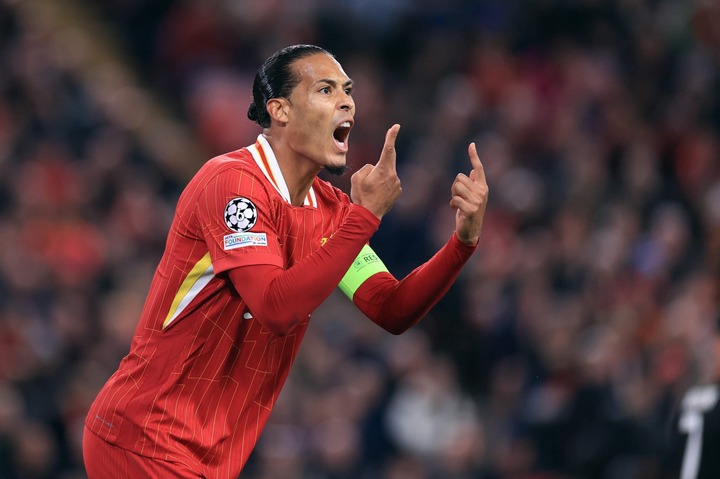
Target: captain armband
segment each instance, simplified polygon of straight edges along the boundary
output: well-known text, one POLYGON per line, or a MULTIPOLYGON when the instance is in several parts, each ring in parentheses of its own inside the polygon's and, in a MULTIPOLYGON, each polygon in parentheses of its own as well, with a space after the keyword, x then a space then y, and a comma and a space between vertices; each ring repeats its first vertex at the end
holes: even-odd
POLYGON ((377 273, 389 271, 382 261, 372 249, 369 245, 365 245, 360 252, 338 285, 340 289, 351 301, 357 289, 369 278, 377 273))

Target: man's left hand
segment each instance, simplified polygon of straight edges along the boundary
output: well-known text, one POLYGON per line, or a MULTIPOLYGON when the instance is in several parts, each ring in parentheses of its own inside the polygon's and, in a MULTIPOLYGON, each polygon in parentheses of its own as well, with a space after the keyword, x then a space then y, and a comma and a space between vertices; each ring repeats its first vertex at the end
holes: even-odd
POLYGON ((475 143, 471 143, 468 148, 469 157, 473 168, 469 176, 462 173, 458 174, 451 188, 452 197, 449 205, 456 210, 456 233, 459 240, 465 244, 474 245, 478 243, 488 198, 489 190, 486 180, 483 166, 478 156, 475 143))

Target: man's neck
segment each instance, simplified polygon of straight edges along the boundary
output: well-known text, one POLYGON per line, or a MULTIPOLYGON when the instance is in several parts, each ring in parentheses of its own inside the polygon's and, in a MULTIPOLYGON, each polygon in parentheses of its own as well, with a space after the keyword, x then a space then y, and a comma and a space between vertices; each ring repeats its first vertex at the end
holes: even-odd
POLYGON ((303 205, 310 189, 315 178, 321 170, 314 164, 306 158, 300 157, 284 143, 265 132, 264 136, 270 145, 275 155, 290 196, 290 201, 293 206, 299 206, 303 205))

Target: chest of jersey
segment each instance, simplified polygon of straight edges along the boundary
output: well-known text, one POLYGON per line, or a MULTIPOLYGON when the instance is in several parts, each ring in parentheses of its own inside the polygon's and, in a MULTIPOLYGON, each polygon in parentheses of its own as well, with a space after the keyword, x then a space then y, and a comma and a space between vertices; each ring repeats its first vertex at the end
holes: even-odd
POLYGON ((321 248, 334 233, 343 221, 345 210, 341 204, 320 204, 316 207, 307 206, 297 207, 279 201, 274 205, 277 223, 278 240, 286 268, 290 268, 297 262, 321 248))

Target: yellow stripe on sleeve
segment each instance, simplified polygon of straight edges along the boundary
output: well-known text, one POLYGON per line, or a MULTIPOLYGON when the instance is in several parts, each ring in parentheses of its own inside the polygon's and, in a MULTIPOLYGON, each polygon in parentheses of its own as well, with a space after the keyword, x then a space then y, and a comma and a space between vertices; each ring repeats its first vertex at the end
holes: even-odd
POLYGON ((185 308, 209 282, 213 278, 214 274, 210 253, 208 252, 197 262, 182 283, 179 288, 174 298, 163 325, 163 329, 167 327, 185 308))

